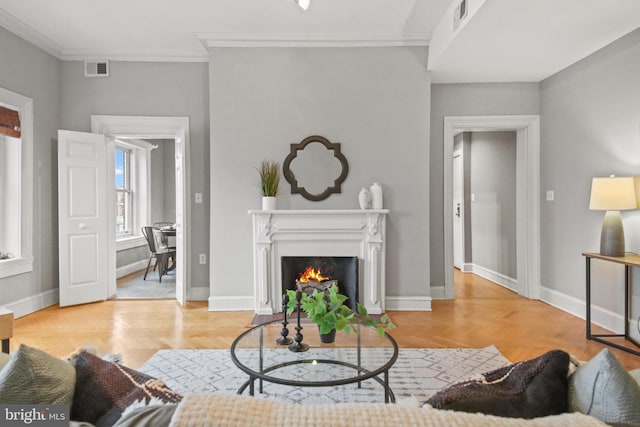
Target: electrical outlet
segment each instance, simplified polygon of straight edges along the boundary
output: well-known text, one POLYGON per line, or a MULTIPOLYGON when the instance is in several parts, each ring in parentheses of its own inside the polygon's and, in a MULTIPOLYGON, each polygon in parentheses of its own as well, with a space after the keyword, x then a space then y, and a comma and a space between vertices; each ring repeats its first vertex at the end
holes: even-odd
POLYGON ((203 199, 202 198, 202 193, 195 193, 195 203, 202 203, 203 199))
POLYGON ((207 262, 207 258, 206 254, 199 254, 199 263, 202 264, 206 264, 207 262))
POLYGON ((554 201, 554 191, 547 191, 546 194, 546 200, 549 201, 554 201))

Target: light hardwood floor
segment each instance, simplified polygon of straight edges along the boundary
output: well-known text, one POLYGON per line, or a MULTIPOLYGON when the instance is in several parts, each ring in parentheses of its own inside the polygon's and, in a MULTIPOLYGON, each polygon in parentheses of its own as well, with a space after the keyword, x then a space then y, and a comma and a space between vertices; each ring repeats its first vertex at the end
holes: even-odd
MULTIPOLYGON (((39 348, 60 357, 66 356, 82 345, 91 344, 104 353, 121 353, 126 365, 136 368, 160 349, 199 348, 229 348, 234 338, 249 326, 253 318, 253 312, 208 312, 206 302, 190 302, 184 308, 172 300, 105 301, 104 302, 64 308, 53 306, 16 320, 11 347, 12 352, 22 343, 39 348)), ((562 349, 585 361, 606 346, 585 339, 585 321, 542 302, 528 300, 477 276, 456 271, 456 299, 447 301, 432 301, 432 312, 414 312, 394 311, 388 312, 397 328, 391 332, 401 348, 481 347, 494 344, 511 362, 532 358, 552 349, 562 349)), ((618 350, 610 349, 628 370, 640 368, 640 358, 618 350)))

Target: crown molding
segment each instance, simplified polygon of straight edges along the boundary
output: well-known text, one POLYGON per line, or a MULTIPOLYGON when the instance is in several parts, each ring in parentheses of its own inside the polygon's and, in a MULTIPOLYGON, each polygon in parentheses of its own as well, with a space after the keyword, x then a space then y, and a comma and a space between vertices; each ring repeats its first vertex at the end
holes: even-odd
POLYGON ((209 58, 207 49, 169 50, 145 51, 104 50, 88 49, 65 49, 49 38, 23 22, 0 7, 0 26, 1 26, 58 59, 65 61, 103 60, 149 62, 208 62, 209 58))
POLYGON ((393 35, 367 34, 307 34, 303 33, 285 34, 270 33, 266 34, 242 33, 194 33, 206 49, 138 51, 99 49, 65 49, 49 38, 2 9, 0 9, 0 25, 8 30, 60 60, 69 61, 103 60, 149 62, 208 62, 209 58, 207 49, 214 47, 383 47, 428 46, 431 38, 431 33, 424 33, 393 35))
POLYGON ((181 50, 165 51, 161 50, 140 52, 135 51, 100 49, 67 49, 62 52, 59 59, 66 61, 108 60, 115 61, 148 62, 208 62, 209 58, 208 52, 204 49, 192 50, 181 50))
POLYGON ((431 37, 431 33, 409 34, 404 35, 352 34, 345 35, 333 34, 290 34, 216 33, 195 33, 196 36, 206 48, 217 47, 391 47, 414 46, 428 46, 431 37))
POLYGON ((12 15, 3 9, 0 8, 0 26, 17 35, 32 44, 40 48, 51 55, 57 58, 60 58, 62 50, 61 46, 52 40, 12 15))

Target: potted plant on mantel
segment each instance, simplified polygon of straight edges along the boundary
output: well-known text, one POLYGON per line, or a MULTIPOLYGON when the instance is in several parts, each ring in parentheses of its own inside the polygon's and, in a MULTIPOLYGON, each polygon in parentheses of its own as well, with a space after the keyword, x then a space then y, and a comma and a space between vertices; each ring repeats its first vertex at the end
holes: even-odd
POLYGON ((278 193, 280 178, 280 171, 278 162, 263 160, 259 169, 257 169, 260 176, 260 180, 262 199, 262 210, 276 210, 276 197, 278 193))
MULTIPOLYGON (((318 325, 322 343, 333 343, 337 330, 344 330, 347 334, 351 332, 358 333, 357 325, 365 325, 375 328, 378 334, 383 336, 386 329, 396 328, 385 313, 378 321, 369 315, 365 307, 358 303, 356 312, 352 311, 345 303, 347 296, 339 293, 337 285, 334 284, 325 291, 314 289, 311 295, 302 292, 300 303, 301 308, 313 322, 318 325)), ((288 297, 287 314, 291 315, 297 307, 296 290, 287 290, 288 297)))

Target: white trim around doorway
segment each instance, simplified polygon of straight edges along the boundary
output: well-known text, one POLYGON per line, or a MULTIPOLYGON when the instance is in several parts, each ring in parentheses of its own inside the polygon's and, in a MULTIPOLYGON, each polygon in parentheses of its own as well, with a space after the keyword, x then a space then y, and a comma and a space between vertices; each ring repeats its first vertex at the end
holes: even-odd
MULTIPOLYGON (((189 244, 185 243, 189 241, 190 201, 189 153, 190 149, 189 117, 137 116, 125 116, 91 115, 91 129, 93 133, 98 133, 115 137, 135 137, 139 139, 162 139, 166 138, 175 139, 178 144, 181 140, 184 144, 184 154, 181 160, 184 173, 184 178, 181 185, 183 203, 181 209, 183 214, 182 227, 183 238, 176 241, 179 246, 182 239, 182 248, 178 248, 178 258, 182 260, 177 270, 181 277, 176 277, 176 297, 182 305, 192 297, 190 286, 190 271, 191 249, 189 244)), ((110 243, 110 251, 115 253, 115 241, 110 243)), ((115 292, 114 288, 111 293, 115 292)))
POLYGON ((517 155, 517 215, 519 219, 517 223, 518 293, 531 299, 540 299, 540 279, 540 119, 538 115, 510 115, 508 116, 452 116, 444 118, 443 160, 444 186, 443 204, 444 218, 444 254, 445 284, 443 292, 435 297, 450 299, 454 297, 453 251, 453 208, 452 204, 453 190, 452 162, 454 135, 464 131, 516 131, 517 155))

